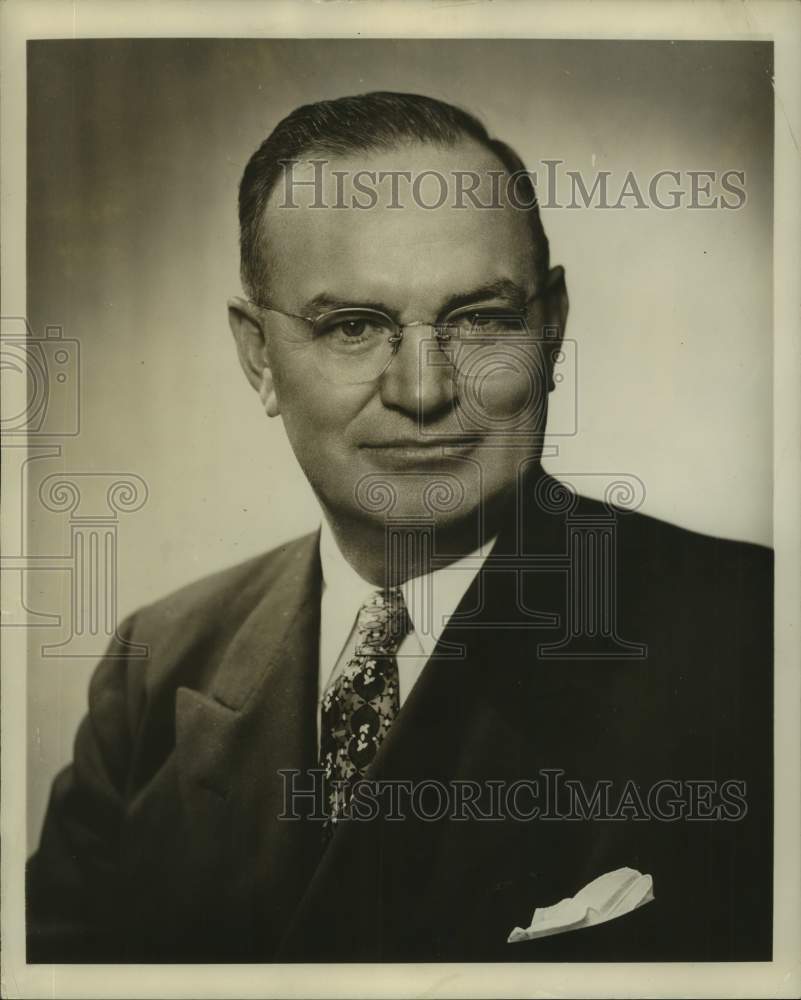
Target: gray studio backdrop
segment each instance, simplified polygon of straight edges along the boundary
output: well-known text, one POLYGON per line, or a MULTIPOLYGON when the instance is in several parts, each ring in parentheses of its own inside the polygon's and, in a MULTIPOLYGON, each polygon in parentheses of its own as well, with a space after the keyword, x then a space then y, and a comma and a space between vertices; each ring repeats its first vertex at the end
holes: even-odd
MULTIPOLYGON (((551 159, 587 177, 610 170, 610 190, 619 189, 628 170, 647 183, 660 170, 744 171, 746 202, 739 210, 634 208, 542 208, 555 262, 565 264, 572 301, 567 335, 577 343, 576 382, 556 390, 552 418, 566 426, 577 403, 577 433, 557 439, 559 453, 545 463, 552 473, 629 473, 646 484, 645 512, 706 532, 771 544, 772 134, 771 45, 747 43, 520 40, 333 41, 191 40, 34 41, 29 47, 28 318, 36 337, 53 328, 43 357, 60 397, 34 443, 46 445, 28 464, 25 548, 44 568, 28 575, 28 606, 33 612, 61 616, 29 631, 29 843, 36 844, 51 777, 68 759, 105 623, 197 577, 254 555, 315 526, 319 512, 276 421, 268 422, 238 368, 226 320, 225 299, 239 291, 235 189, 248 156, 281 117, 301 103, 375 89, 412 90, 464 105, 518 150, 532 169, 551 159), (76 639, 70 588, 92 558, 100 587, 115 598, 76 639), (58 384, 54 375, 58 335, 69 349, 59 355, 70 376, 58 384), (59 494, 55 481, 62 472, 81 496, 59 494), (75 423, 69 436, 58 437, 58 420, 75 423)), ((583 490, 599 495, 590 476, 583 490)))

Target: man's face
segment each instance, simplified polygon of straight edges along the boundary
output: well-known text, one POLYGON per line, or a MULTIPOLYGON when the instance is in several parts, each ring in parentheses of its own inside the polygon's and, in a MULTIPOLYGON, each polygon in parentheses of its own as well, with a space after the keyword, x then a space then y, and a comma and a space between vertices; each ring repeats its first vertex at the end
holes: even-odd
MULTIPOLYGON (((491 340, 470 348, 457 339, 440 346, 430 325, 454 313, 518 313, 534 292, 546 293, 528 311, 530 329, 565 320, 564 283, 553 280, 550 294, 537 279, 527 214, 501 200, 502 208, 453 207, 453 170, 475 171, 483 179, 477 193, 482 203, 492 203, 490 171, 498 172, 501 165, 489 152, 469 140, 447 150, 425 144, 328 161, 324 176, 324 207, 311 207, 318 191, 295 186, 292 207, 288 207, 282 180, 273 192, 264 217, 267 304, 285 313, 316 317, 327 309, 350 306, 378 308, 399 324, 409 324, 387 368, 367 382, 341 382, 341 359, 332 365, 305 321, 267 310, 260 313, 266 357, 289 440, 310 483, 333 521, 381 523, 387 517, 422 517, 445 529, 467 522, 479 508, 513 492, 521 463, 539 455, 545 422, 548 374, 541 349, 532 351, 518 334, 507 343, 491 340), (344 202, 350 206, 351 178, 357 171, 439 171, 449 182, 447 202, 436 210, 414 202, 409 185, 401 188, 402 208, 393 207, 389 182, 377 185, 378 205, 369 209, 338 207, 334 171, 346 173, 344 202)), ((359 327, 352 324, 337 332, 344 350, 359 355, 359 327)), ((433 205, 440 187, 423 185, 420 200, 433 205)), ((296 167, 294 180, 312 180, 312 167, 296 167)))

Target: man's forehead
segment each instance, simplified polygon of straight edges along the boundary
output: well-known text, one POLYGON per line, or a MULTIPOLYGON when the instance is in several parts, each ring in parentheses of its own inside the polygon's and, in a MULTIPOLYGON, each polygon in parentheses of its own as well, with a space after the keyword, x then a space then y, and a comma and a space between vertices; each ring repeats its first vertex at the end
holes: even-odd
POLYGON ((268 200, 267 211, 281 209, 293 204, 318 210, 323 207, 355 203, 356 207, 385 208, 397 211, 399 207, 425 207, 433 211, 440 208, 468 206, 477 202, 499 208, 509 204, 505 185, 509 173, 496 155, 473 139, 466 138, 450 145, 411 141, 383 149, 369 149, 340 154, 312 151, 294 160, 286 161, 268 200))
POLYGON ((495 155, 470 139, 450 147, 414 142, 392 149, 333 156, 320 153, 291 166, 291 172, 278 180, 271 194, 263 221, 266 260, 270 285, 296 283, 324 268, 343 277, 348 272, 427 283, 437 276, 467 279, 485 272, 490 262, 499 264, 499 274, 518 277, 532 266, 531 232, 527 211, 509 203, 507 192, 508 173, 495 155))

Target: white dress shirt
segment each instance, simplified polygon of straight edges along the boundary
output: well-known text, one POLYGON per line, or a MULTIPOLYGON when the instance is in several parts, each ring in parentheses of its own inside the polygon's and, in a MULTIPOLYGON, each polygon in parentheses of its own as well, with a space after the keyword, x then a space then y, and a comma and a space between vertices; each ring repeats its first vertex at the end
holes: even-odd
MULTIPOLYGON (((401 707, 420 675, 448 622, 494 545, 494 538, 474 552, 445 567, 407 581, 400 585, 412 628, 398 647, 399 697, 401 707)), ((354 654, 358 613, 366 599, 379 588, 365 580, 355 571, 343 556, 328 524, 323 519, 320 540, 320 556, 323 580, 321 606, 318 683, 318 741, 322 697, 331 680, 339 674, 354 654)))

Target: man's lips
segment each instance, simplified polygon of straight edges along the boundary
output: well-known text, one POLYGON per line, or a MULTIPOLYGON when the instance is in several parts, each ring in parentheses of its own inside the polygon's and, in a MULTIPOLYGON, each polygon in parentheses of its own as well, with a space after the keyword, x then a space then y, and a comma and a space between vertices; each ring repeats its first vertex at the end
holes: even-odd
POLYGON ((430 436, 419 438, 402 438, 364 442, 359 447, 366 450, 409 451, 415 450, 440 449, 444 447, 461 448, 478 444, 479 436, 461 435, 451 436, 430 436))
POLYGON ((449 460, 468 455, 479 441, 479 437, 455 434, 451 436, 413 437, 406 437, 366 442, 360 446, 362 452, 375 467, 393 470, 406 468, 412 470, 432 464, 438 465, 449 460))

